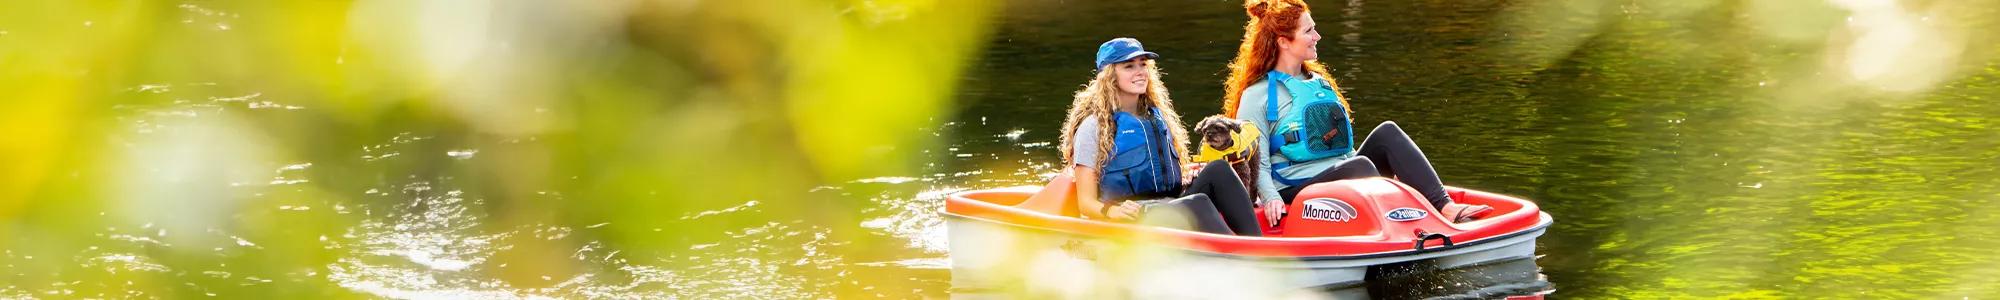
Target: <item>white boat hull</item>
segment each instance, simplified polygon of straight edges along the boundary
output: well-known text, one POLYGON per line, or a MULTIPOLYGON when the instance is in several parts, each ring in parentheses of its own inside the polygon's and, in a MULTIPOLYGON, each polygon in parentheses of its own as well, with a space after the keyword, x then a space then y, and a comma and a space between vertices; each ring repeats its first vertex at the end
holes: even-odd
POLYGON ((1244 291, 1263 291, 1268 296, 1281 296, 1301 290, 1328 291, 1363 285, 1370 267, 1420 261, 1440 269, 1454 269, 1534 257, 1535 241, 1553 220, 1543 213, 1538 224, 1529 230, 1420 251, 1401 251, 1371 255, 1320 257, 1252 257, 1175 248, 1163 244, 1129 240, 1114 241, 1044 228, 1036 228, 956 215, 947 214, 952 266, 954 297, 988 295, 1071 298, 1128 297, 1155 294, 1177 298, 1205 292, 1229 291, 1215 296, 1234 298, 1259 296, 1244 291))

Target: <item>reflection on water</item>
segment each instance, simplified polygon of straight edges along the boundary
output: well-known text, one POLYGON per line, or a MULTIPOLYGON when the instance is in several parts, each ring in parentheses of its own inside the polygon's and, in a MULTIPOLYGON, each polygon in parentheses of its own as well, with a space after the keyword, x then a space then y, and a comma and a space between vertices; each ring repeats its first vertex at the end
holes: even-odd
POLYGON ((1350 291, 1330 291, 1334 295, 1359 295, 1363 293, 1371 299, 1490 299, 1551 293, 1550 284, 1540 272, 1540 268, 1530 259, 1520 259, 1446 270, 1439 270, 1422 262, 1417 262, 1384 266, 1370 270, 1368 284, 1350 291))

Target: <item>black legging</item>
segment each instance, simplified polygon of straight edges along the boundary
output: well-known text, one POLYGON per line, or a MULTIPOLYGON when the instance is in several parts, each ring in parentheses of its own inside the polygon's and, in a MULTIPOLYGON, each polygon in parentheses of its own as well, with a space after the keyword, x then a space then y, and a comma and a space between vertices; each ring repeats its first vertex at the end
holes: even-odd
POLYGON ((1253 209, 1253 200, 1239 176, 1226 160, 1216 160, 1205 165, 1187 187, 1183 194, 1184 197, 1205 195, 1217 210, 1216 216, 1220 216, 1235 234, 1246 236, 1261 236, 1261 228, 1257 223, 1256 215, 1253 209))
POLYGON ((1202 169, 1184 190, 1180 198, 1169 200, 1160 206, 1178 208, 1189 214, 1197 230, 1211 233, 1247 236, 1261 236, 1261 228, 1257 223, 1250 196, 1234 170, 1225 160, 1218 160, 1205 165, 1202 169))
POLYGON ((1279 190, 1280 194, 1287 203, 1291 202, 1304 187, 1315 183, 1392 174, 1398 180, 1422 193, 1435 208, 1441 209, 1451 201, 1434 169, 1424 154, 1404 131, 1392 121, 1386 121, 1379 124, 1364 140, 1356 150, 1357 156, 1340 162, 1300 184, 1279 190))

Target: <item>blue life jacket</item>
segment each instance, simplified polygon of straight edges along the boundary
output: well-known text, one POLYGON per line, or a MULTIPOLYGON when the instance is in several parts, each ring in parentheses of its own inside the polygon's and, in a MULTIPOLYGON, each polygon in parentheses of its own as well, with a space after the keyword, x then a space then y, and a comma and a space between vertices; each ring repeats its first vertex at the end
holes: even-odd
POLYGON ((1268 135, 1271 155, 1282 155, 1289 163, 1274 163, 1271 169, 1273 179, 1290 186, 1295 186, 1310 178, 1292 179, 1283 177, 1278 171, 1293 164, 1350 155, 1353 151, 1353 133, 1351 120, 1345 107, 1341 103, 1339 93, 1322 78, 1315 80, 1300 80, 1282 72, 1272 71, 1267 74, 1267 88, 1266 119, 1272 129, 1268 135), (1292 109, 1279 114, 1278 87, 1281 83, 1292 100, 1292 109), (1337 129, 1338 133, 1330 138, 1323 137, 1324 133, 1337 129))
POLYGON ((1101 169, 1099 193, 1100 200, 1107 203, 1144 197, 1178 195, 1182 189, 1179 159, 1175 152, 1177 148, 1158 111, 1154 109, 1151 114, 1157 117, 1145 120, 1124 112, 1115 112, 1114 143, 1111 153, 1101 169))

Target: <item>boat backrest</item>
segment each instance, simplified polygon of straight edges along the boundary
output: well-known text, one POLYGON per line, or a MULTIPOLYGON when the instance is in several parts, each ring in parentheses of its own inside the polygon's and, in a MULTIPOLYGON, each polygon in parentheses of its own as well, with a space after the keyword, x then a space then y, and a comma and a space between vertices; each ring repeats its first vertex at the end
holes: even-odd
POLYGON ((1053 178, 1039 191, 1015 206, 1016 207, 1049 214, 1072 217, 1078 216, 1073 180, 1074 178, 1066 172, 1053 178))

